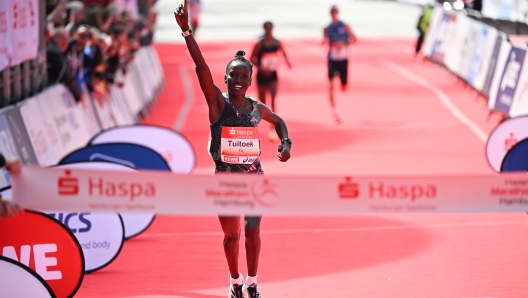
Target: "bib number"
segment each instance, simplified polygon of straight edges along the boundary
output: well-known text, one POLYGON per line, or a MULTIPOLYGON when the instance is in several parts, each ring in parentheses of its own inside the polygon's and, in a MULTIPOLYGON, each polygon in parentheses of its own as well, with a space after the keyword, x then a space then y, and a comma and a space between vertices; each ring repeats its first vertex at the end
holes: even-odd
POLYGON ((258 131, 257 127, 222 127, 221 138, 221 158, 222 162, 232 164, 252 164, 257 159, 260 154, 260 145, 258 131))
POLYGON ((346 60, 348 57, 348 48, 346 44, 342 43, 336 43, 331 45, 330 50, 330 59, 333 60, 346 60))
POLYGON ((263 53, 260 60, 260 66, 261 70, 268 71, 276 71, 277 68, 279 63, 279 58, 276 51, 271 53, 263 53))

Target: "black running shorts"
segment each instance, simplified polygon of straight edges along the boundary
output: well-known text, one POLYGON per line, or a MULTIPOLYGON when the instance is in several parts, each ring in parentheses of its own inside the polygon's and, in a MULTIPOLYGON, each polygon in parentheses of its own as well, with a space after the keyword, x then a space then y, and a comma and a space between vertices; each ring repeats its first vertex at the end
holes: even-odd
POLYGON ((257 84, 260 85, 266 85, 270 83, 275 82, 278 80, 277 72, 276 71, 272 71, 269 76, 266 76, 261 73, 262 72, 257 72, 257 84))
POLYGON ((329 60, 328 61, 328 75, 329 79, 333 79, 336 75, 339 75, 341 82, 342 86, 347 84, 348 70, 348 60, 335 61, 329 60))

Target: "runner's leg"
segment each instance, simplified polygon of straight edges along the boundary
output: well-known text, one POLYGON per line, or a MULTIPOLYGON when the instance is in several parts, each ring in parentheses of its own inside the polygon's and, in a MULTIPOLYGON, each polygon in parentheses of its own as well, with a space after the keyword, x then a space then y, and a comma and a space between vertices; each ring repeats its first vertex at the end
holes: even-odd
POLYGON ((225 255, 227 260, 230 273, 231 277, 236 279, 239 275, 238 265, 239 243, 241 229, 240 220, 240 216, 219 216, 220 223, 224 234, 224 239, 223 244, 225 255))
POLYGON ((246 257, 248 269, 248 276, 256 276, 257 274, 259 258, 261 247, 260 228, 261 216, 245 216, 245 239, 246 257))
POLYGON ((275 100, 277 94, 278 84, 278 80, 273 80, 275 81, 272 81, 268 84, 271 96, 271 108, 274 113, 276 113, 276 109, 275 100))
POLYGON ((259 101, 263 103, 264 104, 266 104, 266 98, 267 84, 258 84, 258 91, 259 101))

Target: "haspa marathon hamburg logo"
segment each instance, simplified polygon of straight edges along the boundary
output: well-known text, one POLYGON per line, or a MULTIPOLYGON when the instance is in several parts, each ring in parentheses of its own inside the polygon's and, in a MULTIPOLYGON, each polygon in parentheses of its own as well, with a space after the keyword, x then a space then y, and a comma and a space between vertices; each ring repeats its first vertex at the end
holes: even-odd
MULTIPOLYGON (((96 195, 101 197, 116 198, 128 198, 132 201, 137 198, 153 198, 156 194, 156 189, 154 183, 144 182, 129 182, 123 181, 119 182, 113 181, 106 181, 101 178, 90 178, 88 180, 88 195, 91 196, 96 195)), ((58 178, 58 193, 62 196, 75 196, 79 194, 81 186, 78 178, 72 176, 71 170, 65 170, 65 176, 58 178)))
MULTIPOLYGON (((414 202, 419 199, 424 198, 436 198, 437 194, 437 188, 433 185, 427 185, 413 184, 415 185, 402 184, 394 185, 381 182, 377 183, 370 182, 368 186, 368 195, 370 199, 406 199, 414 202)), ((360 187, 358 183, 352 182, 352 177, 346 177, 345 182, 340 184, 338 187, 339 197, 342 199, 357 199, 360 195, 360 187)))
POLYGON ((28 266, 43 278, 53 290, 57 297, 73 297, 81 284, 84 274, 84 261, 80 245, 73 234, 57 220, 45 214, 25 211, 18 215, 10 218, 0 218, 0 251, 3 256, 28 266))

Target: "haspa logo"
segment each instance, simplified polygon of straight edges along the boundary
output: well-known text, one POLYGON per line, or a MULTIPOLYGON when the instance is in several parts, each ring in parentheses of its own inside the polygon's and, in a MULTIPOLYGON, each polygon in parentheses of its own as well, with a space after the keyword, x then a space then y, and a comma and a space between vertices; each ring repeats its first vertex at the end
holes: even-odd
MULTIPOLYGON (((129 182, 123 181, 119 182, 113 181, 106 181, 101 178, 89 178, 87 187, 89 196, 97 195, 101 197, 121 197, 123 198, 128 197, 132 201, 137 198, 142 197, 148 197, 146 198, 154 197, 156 193, 156 189, 154 183, 142 182, 129 182)), ((63 196, 71 196, 78 195, 80 190, 80 183, 78 178, 71 176, 72 174, 71 170, 65 170, 65 176, 59 178, 58 183, 58 193, 63 196)))
POLYGON ((230 131, 231 136, 232 135, 235 135, 236 133, 236 131, 233 127, 230 131))
POLYGON ((515 137, 513 132, 510 132, 510 133, 509 137, 505 139, 504 146, 505 146, 504 148, 506 152, 510 150, 518 141, 516 137, 515 137))
POLYGON ((77 195, 79 192, 79 182, 78 178, 72 177, 71 176, 71 170, 65 170, 65 175, 64 177, 60 177, 58 181, 58 189, 59 195, 77 195))
POLYGON ((410 185, 405 184, 397 185, 392 185, 381 183, 373 184, 375 183, 370 183, 369 188, 369 195, 371 199, 377 198, 384 199, 409 199, 413 202, 418 199, 425 198, 430 198, 428 199, 436 198, 437 192, 435 185, 418 185, 420 184, 410 185))
POLYGON ((279 201, 279 196, 276 190, 276 185, 271 183, 266 177, 264 180, 260 180, 253 184, 253 195, 256 201, 260 204, 266 207, 271 207, 276 205, 279 201))
POLYGON ((345 182, 340 184, 339 187, 339 197, 343 199, 353 199, 358 198, 360 193, 359 190, 359 186, 357 183, 353 183, 351 177, 347 177, 345 178, 345 182))

